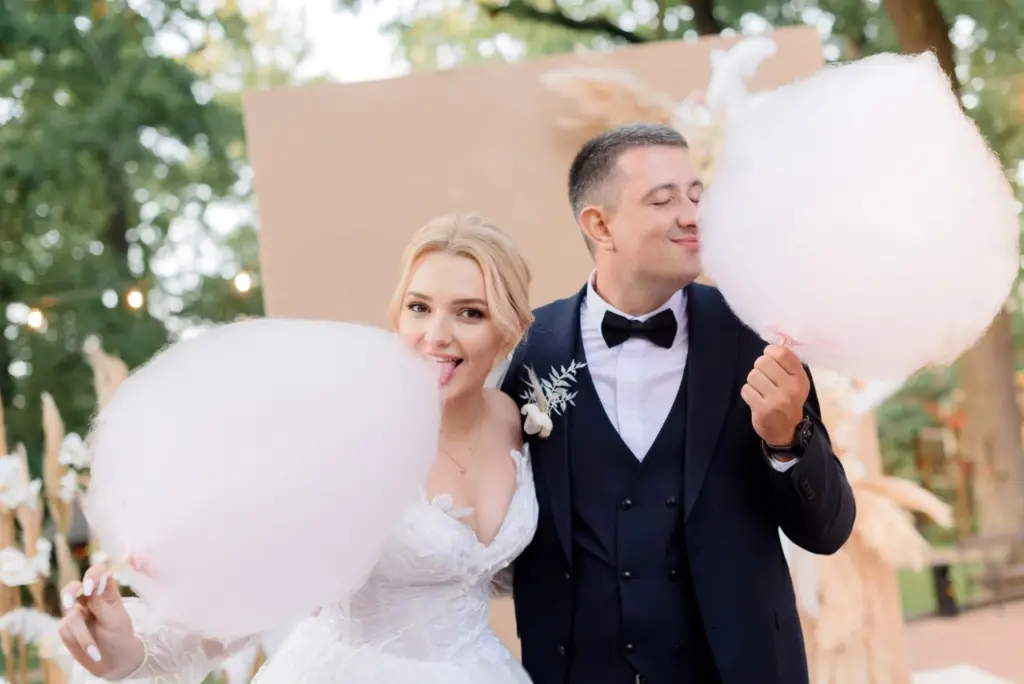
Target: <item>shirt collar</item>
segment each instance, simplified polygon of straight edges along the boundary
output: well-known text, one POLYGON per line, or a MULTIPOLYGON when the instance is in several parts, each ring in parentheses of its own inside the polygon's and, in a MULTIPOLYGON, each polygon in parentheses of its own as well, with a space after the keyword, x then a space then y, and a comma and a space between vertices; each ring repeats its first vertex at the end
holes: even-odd
POLYGON ((677 290, 664 304, 652 311, 639 316, 630 316, 617 309, 608 303, 599 295, 594 287, 596 271, 592 271, 587 283, 584 314, 590 327, 599 329, 604 318, 606 312, 610 311, 626 318, 639 320, 643 321, 667 309, 672 311, 681 332, 685 328, 684 323, 685 314, 686 294, 684 290, 677 290))

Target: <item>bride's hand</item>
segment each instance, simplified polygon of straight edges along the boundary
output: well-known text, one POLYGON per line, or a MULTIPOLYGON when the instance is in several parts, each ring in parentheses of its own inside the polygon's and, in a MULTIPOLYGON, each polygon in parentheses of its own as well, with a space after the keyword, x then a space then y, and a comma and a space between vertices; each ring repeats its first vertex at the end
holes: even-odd
POLYGON ((59 635, 75 660, 94 676, 109 679, 128 676, 141 665, 145 655, 145 647, 135 635, 131 619, 126 609, 116 581, 103 565, 90 567, 81 582, 69 582, 62 591, 61 600, 65 615, 59 626, 59 635))

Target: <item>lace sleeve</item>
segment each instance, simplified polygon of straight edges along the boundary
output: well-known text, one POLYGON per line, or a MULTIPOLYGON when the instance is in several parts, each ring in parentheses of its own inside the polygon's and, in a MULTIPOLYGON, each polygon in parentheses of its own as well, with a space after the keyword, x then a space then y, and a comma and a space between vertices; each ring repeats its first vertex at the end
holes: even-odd
MULTIPOLYGON (((145 604, 134 598, 127 598, 124 604, 132 620, 136 636, 144 643, 146 655, 141 665, 133 672, 116 680, 143 684, 200 684, 219 662, 241 651, 255 642, 258 636, 244 637, 226 642, 201 637, 180 626, 163 622, 156 618, 145 604)), ((76 663, 70 684, 98 681, 76 663)))
POLYGON ((136 599, 126 599, 125 604, 133 623, 136 635, 145 645, 146 657, 138 669, 123 679, 130 681, 153 680, 160 683, 189 684, 200 684, 217 664, 254 643, 255 635, 238 638, 230 641, 222 641, 201 637, 179 626, 162 622, 153 615, 145 604, 136 599))
POLYGON ((513 593, 513 572, 514 566, 510 564, 496 574, 492 581, 490 589, 490 594, 492 598, 512 597, 513 593))

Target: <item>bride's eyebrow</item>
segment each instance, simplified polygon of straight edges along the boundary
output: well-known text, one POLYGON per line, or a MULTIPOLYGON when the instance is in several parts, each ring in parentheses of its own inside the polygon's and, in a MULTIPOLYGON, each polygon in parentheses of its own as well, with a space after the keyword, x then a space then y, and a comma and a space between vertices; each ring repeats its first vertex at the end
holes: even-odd
MULTIPOLYGON (((486 308, 487 306, 487 301, 480 298, 473 297, 469 298, 461 298, 453 300, 451 304, 458 306, 476 306, 486 308)), ((414 291, 410 291, 406 293, 406 298, 419 299, 425 301, 432 301, 431 297, 422 293, 414 291)))

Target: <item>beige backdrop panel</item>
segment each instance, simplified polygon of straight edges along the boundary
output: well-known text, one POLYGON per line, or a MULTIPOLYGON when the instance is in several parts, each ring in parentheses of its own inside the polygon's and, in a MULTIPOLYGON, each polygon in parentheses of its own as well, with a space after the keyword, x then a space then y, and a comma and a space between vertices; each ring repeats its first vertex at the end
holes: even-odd
MULTIPOLYGON (((558 56, 509 65, 482 66, 358 84, 324 84, 251 93, 244 99, 248 146, 254 170, 261 229, 262 280, 269 315, 355 320, 384 325, 386 305, 394 284, 400 252, 409 234, 435 215, 456 211, 477 211, 513 235, 525 251, 534 272, 533 300, 537 305, 576 291, 592 266, 567 204, 567 171, 576 146, 551 124, 558 100, 537 81, 542 72, 578 62, 576 56, 558 56)), ((628 68, 652 85, 679 99, 708 83, 710 49, 729 46, 734 39, 708 38, 693 42, 666 42, 623 49, 609 55, 609 60, 628 68)), ((822 66, 821 47, 815 31, 806 27, 776 30, 779 53, 765 62, 752 83, 754 89, 771 88, 811 74, 822 66)))
MULTIPOLYGON (((513 235, 525 252, 534 272, 533 302, 538 305, 572 293, 583 283, 592 265, 571 215, 566 195, 567 171, 577 144, 552 125, 559 99, 542 88, 537 76, 548 70, 573 65, 581 58, 569 55, 505 64, 419 74, 392 80, 352 84, 322 84, 249 93, 244 100, 249 155, 254 168, 261 229, 262 282, 268 315, 351 320, 383 325, 400 254, 409 234, 436 214, 475 210, 513 235)), ((606 58, 632 71, 652 86, 680 100, 708 84, 710 50, 731 45, 736 39, 707 38, 692 42, 667 42, 621 49, 606 58)), ((780 51, 764 63, 752 83, 753 90, 769 89, 812 74, 822 66, 821 45, 813 28, 786 28, 774 32, 780 51)), ((505 641, 518 651, 510 602, 495 602, 494 622, 505 641)))

